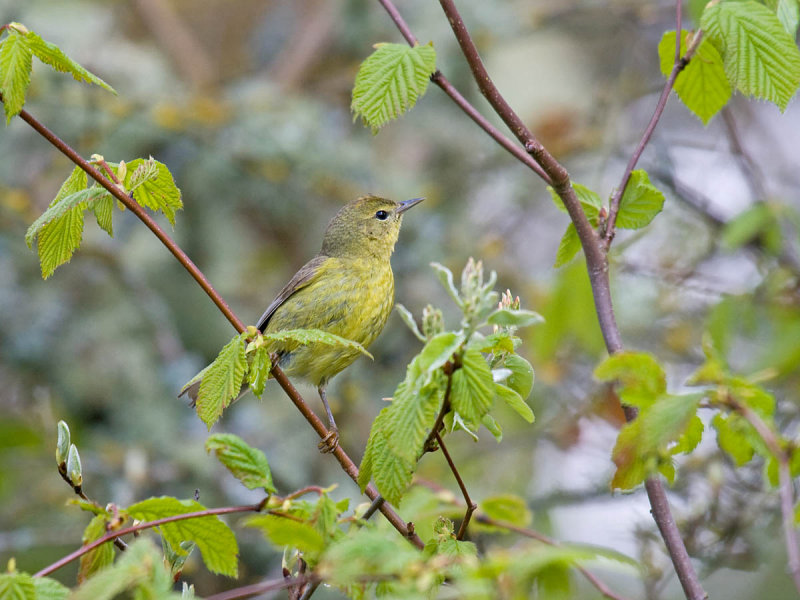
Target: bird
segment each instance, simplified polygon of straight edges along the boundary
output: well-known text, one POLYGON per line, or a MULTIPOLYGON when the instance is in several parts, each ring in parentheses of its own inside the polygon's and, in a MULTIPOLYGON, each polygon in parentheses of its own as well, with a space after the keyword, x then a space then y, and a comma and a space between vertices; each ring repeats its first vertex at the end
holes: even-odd
MULTIPOLYGON (((394 278, 390 260, 395 247, 404 213, 425 199, 417 198, 398 202, 371 194, 357 198, 343 206, 330 221, 325 231, 320 252, 299 269, 263 313, 256 326, 263 334, 293 329, 318 329, 357 342, 365 349, 376 339, 386 324, 394 304, 394 278)), ((326 387, 333 377, 354 362, 361 352, 355 348, 322 344, 302 345, 296 342, 270 342, 269 351, 277 355, 280 368, 290 377, 297 377, 315 385, 327 415, 329 434, 318 444, 321 452, 333 452, 339 444, 339 434, 326 394, 326 387)), ((197 381, 183 390, 195 402, 201 382, 197 381)))

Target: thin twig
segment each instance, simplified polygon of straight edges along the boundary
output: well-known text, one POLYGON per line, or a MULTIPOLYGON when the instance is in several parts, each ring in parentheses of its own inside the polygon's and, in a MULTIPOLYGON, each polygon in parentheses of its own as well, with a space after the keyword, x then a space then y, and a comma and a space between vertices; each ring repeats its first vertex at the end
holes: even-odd
POLYGON ((798 544, 797 532, 794 526, 794 495, 790 464, 790 457, 781 444, 777 436, 762 418, 748 406, 741 403, 729 395, 726 399, 727 404, 737 412, 752 425, 778 463, 779 492, 783 526, 789 570, 798 593, 800 593, 800 548, 798 544))
POLYGON ((464 498, 466 508, 466 512, 456 537, 457 540, 462 540, 465 534, 473 513, 477 508, 477 504, 472 501, 465 485, 456 466, 451 457, 441 437, 437 431, 435 437, 444 456, 451 470, 455 477, 464 498))
MULTIPOLYGON (((539 532, 525 528, 503 521, 494 519, 483 514, 479 514, 475 516, 476 521, 488 525, 510 530, 523 536, 538 540, 543 543, 551 546, 558 547, 563 544, 539 532)), ((626 598, 612 591, 605 583, 583 566, 579 565, 574 566, 603 596, 612 600, 627 600, 626 598)))
POLYGON ((369 520, 373 515, 382 505, 386 500, 380 495, 373 500, 371 504, 361 517, 364 520, 369 520))
POLYGON ((268 592, 282 590, 297 585, 302 585, 314 581, 313 576, 309 575, 302 575, 297 577, 276 579, 240 587, 206 597, 204 600, 236 600, 253 596, 264 594, 268 592))
MULTIPOLYGON (((145 224, 168 249, 192 276, 239 333, 245 330, 243 322, 237 317, 200 270, 185 253, 142 208, 139 204, 121 191, 67 144, 26 111, 22 110, 19 116, 41 135, 119 200, 145 224)), ((277 365, 273 364, 270 372, 308 422, 323 440, 328 434, 328 430, 277 365)), ((383 503, 380 510, 397 530, 419 548, 424 547, 424 543, 387 503, 383 503)), ((358 468, 340 446, 333 453, 347 474, 356 482, 358 478, 358 468)), ((373 500, 379 496, 377 489, 371 483, 365 490, 366 495, 373 500)))
POLYGON ((663 113, 677 77, 686 67, 699 46, 703 36, 702 30, 698 30, 694 35, 685 55, 680 56, 681 26, 681 3, 679 0, 676 4, 677 21, 676 40, 676 53, 673 67, 666 81, 652 116, 624 171, 622 178, 613 195, 609 204, 609 214, 606 222, 603 243, 607 251, 615 235, 615 225, 622 197, 630 179, 631 175, 654 131, 663 113))
POLYGON ((258 503, 251 505, 216 508, 170 516, 152 521, 141 523, 111 532, 65 556, 34 574, 34 578, 45 576, 59 569, 103 544, 122 536, 176 521, 198 518, 216 515, 244 512, 260 512, 265 505, 266 499, 258 503))

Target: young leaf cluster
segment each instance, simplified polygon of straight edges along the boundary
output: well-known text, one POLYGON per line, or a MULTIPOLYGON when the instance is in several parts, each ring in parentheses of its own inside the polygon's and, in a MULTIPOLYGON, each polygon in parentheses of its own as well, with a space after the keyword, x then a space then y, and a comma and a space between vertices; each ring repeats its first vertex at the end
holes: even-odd
POLYGON ((406 308, 398 308, 404 320, 424 345, 408 366, 405 378, 396 389, 390 405, 382 410, 374 422, 360 468, 359 481, 362 491, 372 478, 383 497, 393 503, 399 502, 410 483, 418 461, 424 452, 432 448, 431 441, 441 426, 448 433, 460 428, 474 437, 482 424, 500 441, 502 434, 501 427, 491 414, 498 400, 510 407, 528 422, 533 422, 533 413, 525 401, 533 386, 533 369, 527 361, 514 352, 520 340, 514 335, 515 329, 542 321, 536 312, 519 309, 519 300, 513 300, 508 292, 498 304, 498 294, 492 290, 496 277, 494 273, 485 281, 481 263, 470 260, 462 273, 460 289, 455 286, 452 271, 439 264, 432 264, 445 288, 461 310, 463 315, 459 329, 446 331, 441 311, 428 306, 423 313, 421 331, 406 308), (485 335, 478 330, 487 325, 493 326, 492 334, 485 335))
POLYGON ((351 109, 354 114, 354 119, 360 116, 365 124, 375 133, 388 122, 395 119, 414 106, 427 89, 430 77, 436 68, 436 53, 433 44, 409 46, 405 44, 381 43, 375 45, 375 51, 361 64, 357 73, 352 95, 351 109))
MULTIPOLYGON (((643 170, 633 170, 620 202, 616 223, 616 227, 624 229, 640 229, 648 225, 663 208, 664 196, 650 181, 647 172, 643 170)), ((607 209, 597 193, 579 183, 572 183, 573 189, 588 220, 592 226, 598 227, 602 218, 607 214, 607 209)), ((559 244, 554 265, 560 267, 570 262, 582 247, 574 224, 570 223, 559 244)), ((547 187, 558 210, 567 212, 563 202, 552 187, 547 187)))
MULTIPOLYGON (((48 278, 60 265, 69 262, 81 243, 84 225, 84 213, 87 209, 93 213, 100 228, 113 237, 112 215, 115 199, 105 188, 94 182, 89 188, 87 173, 77 165, 61 187, 46 211, 32 223, 26 233, 25 240, 30 249, 36 240, 43 279, 48 278)), ((97 161, 108 167, 113 173, 119 187, 145 207, 163 212, 173 226, 176 211, 182 208, 181 194, 166 166, 152 158, 134 160, 129 163, 122 162, 118 164, 107 163, 100 157, 96 157, 97 161)))
POLYGON ((111 92, 117 94, 106 82, 88 71, 68 57, 65 53, 52 43, 46 41, 20 23, 12 22, 0 28, 0 70, 0 87, 7 123, 22 110, 25 102, 25 96, 30 83, 30 77, 34 56, 57 71, 69 73, 77 80, 98 85, 111 92))
POLYGON ((223 347, 214 361, 191 379, 182 389, 181 394, 185 393, 190 387, 198 386, 196 405, 197 414, 210 429, 221 416, 224 410, 243 393, 250 388, 258 398, 262 393, 272 367, 270 354, 273 343, 290 341, 299 344, 323 344, 355 349, 371 358, 371 354, 358 343, 327 332, 315 329, 286 330, 264 334, 255 327, 250 325, 243 333, 237 335, 223 347))
MULTIPOLYGON (((733 88, 745 95, 772 102, 784 111, 800 84, 800 52, 795 41, 800 13, 797 2, 767 1, 766 5, 754 0, 734 1, 717 1, 707 4, 700 19, 700 27, 704 35, 693 57, 676 79, 675 91, 688 109, 706 124, 729 101, 733 88)), ((672 71, 676 47, 675 30, 664 33, 658 48, 661 70, 665 76, 672 71)), ((680 42, 680 53, 683 57, 696 35, 685 31, 680 42)))

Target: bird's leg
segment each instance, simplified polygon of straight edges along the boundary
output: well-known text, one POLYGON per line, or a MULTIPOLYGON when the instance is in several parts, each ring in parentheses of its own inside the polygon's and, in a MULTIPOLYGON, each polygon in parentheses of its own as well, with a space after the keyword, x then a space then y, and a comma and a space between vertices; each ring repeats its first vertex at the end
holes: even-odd
POLYGON ((331 453, 338 447, 339 439, 339 433, 330 407, 326 397, 325 385, 323 384, 318 387, 318 392, 328 417, 328 427, 329 431, 327 435, 319 442, 318 447, 321 453, 331 453))

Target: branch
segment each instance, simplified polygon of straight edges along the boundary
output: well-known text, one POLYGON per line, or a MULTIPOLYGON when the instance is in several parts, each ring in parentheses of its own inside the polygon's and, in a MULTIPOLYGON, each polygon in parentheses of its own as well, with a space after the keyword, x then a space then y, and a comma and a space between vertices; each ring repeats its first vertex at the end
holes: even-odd
POLYGON ((217 508, 170 516, 152 521, 140 523, 129 527, 110 532, 98 539, 65 556, 34 574, 33 577, 43 577, 57 570, 103 544, 128 534, 159 526, 168 523, 183 520, 216 515, 244 512, 260 512, 266 503, 266 498, 262 501, 253 505, 226 507, 217 508))
POLYGON ((778 462, 779 489, 783 528, 788 560, 788 566, 796 588, 800 594, 800 552, 797 535, 794 525, 794 493, 788 454, 782 446, 778 437, 761 417, 749 407, 740 403, 731 396, 727 396, 726 403, 748 421, 762 439, 770 452, 774 455, 778 462))
POLYGON ((466 512, 456 537, 457 540, 462 540, 465 534, 472 515, 477 508, 477 504, 472 501, 458 470, 449 453, 441 437, 437 430, 435 437, 456 480, 464 498, 466 506, 466 512))
MULTIPOLYGON (((205 276, 178 245, 164 231, 144 209, 130 197, 125 194, 73 149, 24 109, 18 115, 27 123, 121 202, 146 225, 167 248, 192 276, 239 333, 245 331, 245 326, 211 284, 205 276)), ((322 440, 328 435, 328 430, 300 395, 279 367, 273 364, 270 372, 322 440)), ((391 507, 387 502, 379 508, 389 522, 405 537, 420 549, 424 547, 424 543, 391 507)), ((333 453, 347 474, 356 482, 358 477, 358 468, 340 446, 333 453)), ((369 485, 364 493, 372 500, 379 496, 375 485, 369 485)))
POLYGON ((301 575, 296 577, 271 580, 236 588, 206 597, 205 600, 235 600, 263 594, 305 584, 314 581, 312 575, 301 575))
MULTIPOLYGON (((588 221, 578 201, 566 170, 533 135, 495 87, 466 28, 453 0, 440 0, 441 5, 473 74, 474 79, 485 97, 528 152, 550 178, 549 182, 562 200, 577 231, 586 259, 598 320, 607 350, 611 354, 622 351, 623 345, 614 314, 608 274, 607 247, 588 221)), ((647 481, 646 487, 654 516, 686 595, 691 600, 704 600, 707 596, 698 579, 671 513, 661 480, 654 478, 647 481)), ((390 0, 379 0, 410 44, 416 41, 390 0)), ((627 421, 636 418, 636 409, 624 406, 627 421)), ((680 0, 676 1, 678 26, 680 31, 681 4, 680 0)), ((700 40, 698 33, 692 43, 692 54, 700 40)), ((687 51, 686 62, 692 56, 687 51)), ((673 84, 677 72, 671 77, 673 84)), ((679 36, 675 38, 679 48, 679 36)))
POLYGON ((699 46, 703 36, 702 30, 698 30, 694 35, 685 55, 680 57, 680 42, 682 31, 681 3, 679 0, 676 4, 677 21, 676 36, 676 49, 673 67, 662 91, 653 114, 642 136, 627 165, 620 182, 610 201, 608 218, 606 222, 603 244, 607 252, 615 234, 615 225, 622 197, 630 179, 631 175, 654 131, 662 115, 676 79, 680 73, 686 67, 699 46))

